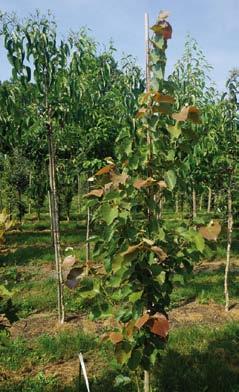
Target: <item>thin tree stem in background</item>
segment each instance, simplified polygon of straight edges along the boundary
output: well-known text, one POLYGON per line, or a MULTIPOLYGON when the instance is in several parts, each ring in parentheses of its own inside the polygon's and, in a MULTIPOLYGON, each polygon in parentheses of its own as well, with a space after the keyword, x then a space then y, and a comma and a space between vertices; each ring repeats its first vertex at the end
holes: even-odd
POLYGON ((200 196, 199 205, 199 211, 202 211, 203 203, 203 192, 200 196))
POLYGON ((80 177, 81 176, 77 175, 77 197, 78 211, 80 214, 80 177))
POLYGON ((88 206, 87 211, 87 219, 86 236, 86 274, 87 276, 89 272, 89 268, 90 252, 90 244, 89 240, 90 236, 90 209, 88 206))
POLYGON ((177 192, 175 195, 175 213, 178 214, 179 212, 179 197, 177 192))
POLYGON ((208 203, 207 212, 209 213, 211 212, 211 208, 212 194, 212 190, 210 186, 208 189, 208 203))
POLYGON ((228 280, 230 265, 230 259, 231 249, 232 237, 233 221, 232 206, 232 202, 231 187, 229 184, 228 193, 228 218, 227 239, 227 253, 226 264, 224 280, 224 284, 225 304, 225 310, 229 312, 229 297, 228 280))
POLYGON ((193 186, 192 196, 193 212, 193 218, 196 218, 197 216, 197 212, 196 197, 196 192, 194 187, 193 186))

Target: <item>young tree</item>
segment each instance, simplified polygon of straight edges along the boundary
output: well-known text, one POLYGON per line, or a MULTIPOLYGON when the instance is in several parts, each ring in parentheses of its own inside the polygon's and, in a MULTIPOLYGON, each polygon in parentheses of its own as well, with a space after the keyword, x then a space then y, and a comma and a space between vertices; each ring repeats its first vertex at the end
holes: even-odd
POLYGON ((100 169, 95 175, 99 187, 89 193, 90 205, 95 205, 93 220, 96 230, 100 233, 95 239, 94 256, 103 260, 106 273, 103 277, 83 279, 80 284, 80 291, 84 298, 94 298, 94 306, 92 312, 95 317, 115 317, 117 328, 108 334, 108 338, 115 344, 115 352, 119 362, 134 371, 139 366, 148 372, 159 356, 167 338, 168 330, 167 309, 169 305, 174 274, 191 268, 191 262, 197 258, 199 252, 203 250, 204 240, 200 234, 183 224, 172 229, 166 221, 158 220, 159 206, 154 197, 160 191, 166 197, 173 189, 177 180, 173 159, 168 158, 173 154, 170 132, 186 120, 198 121, 198 111, 193 109, 194 116, 191 115, 191 107, 185 108, 183 121, 180 113, 173 114, 172 84, 163 79, 166 61, 165 53, 172 30, 170 24, 166 21, 167 13, 161 12, 156 23, 152 28, 154 32, 152 39, 153 48, 150 54, 150 63, 152 75, 150 90, 140 96, 140 108, 133 123, 135 127, 123 129, 118 138, 118 160, 108 161, 108 165, 100 169), (172 117, 180 118, 175 126, 172 117))

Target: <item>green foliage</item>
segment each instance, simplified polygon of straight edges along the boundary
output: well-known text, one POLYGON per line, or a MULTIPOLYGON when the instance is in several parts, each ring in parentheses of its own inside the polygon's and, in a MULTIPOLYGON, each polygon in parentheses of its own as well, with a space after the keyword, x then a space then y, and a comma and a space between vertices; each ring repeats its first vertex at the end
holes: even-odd
POLYGON ((136 126, 130 131, 123 130, 118 139, 119 161, 104 168, 96 173, 98 188, 104 189, 104 195, 96 206, 93 218, 95 227, 100 227, 100 234, 95 246, 95 256, 103 261, 107 275, 93 280, 91 290, 88 295, 94 295, 96 305, 92 310, 93 316, 104 318, 112 315, 123 326, 121 332, 109 334, 109 338, 115 345, 115 354, 119 362, 134 370, 140 366, 148 370, 156 361, 161 350, 164 346, 168 332, 167 311, 170 301, 174 272, 181 273, 186 269, 190 270, 192 263, 197 260, 204 247, 204 242, 200 234, 185 224, 169 227, 168 222, 158 218, 160 213, 156 197, 167 196, 174 188, 177 181, 173 147, 166 127, 172 120, 174 98, 168 95, 168 83, 162 79, 165 64, 155 55, 165 51, 168 38, 163 38, 170 25, 164 20, 159 19, 154 27, 153 45, 157 48, 161 39, 163 43, 159 50, 153 51, 153 69, 157 69, 153 74, 152 90, 148 91, 140 97, 141 106, 136 116, 136 126), (156 80, 161 89, 156 91, 156 80))

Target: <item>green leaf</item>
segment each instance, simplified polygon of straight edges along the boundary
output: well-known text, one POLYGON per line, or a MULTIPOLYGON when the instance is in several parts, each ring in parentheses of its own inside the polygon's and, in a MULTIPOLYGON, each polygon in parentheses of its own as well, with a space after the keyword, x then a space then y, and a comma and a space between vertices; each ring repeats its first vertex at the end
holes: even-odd
POLYGON ((117 387, 130 384, 131 383, 131 379, 129 377, 125 376, 124 376, 120 374, 121 375, 118 375, 115 379, 114 386, 117 387))
POLYGON ((102 219, 107 223, 105 224, 111 225, 116 218, 117 218, 119 213, 118 208, 118 206, 111 207, 109 204, 104 204, 101 208, 101 215, 102 219))
POLYGON ((169 191, 170 190, 173 190, 176 184, 176 176, 174 172, 175 171, 170 170, 165 173, 165 177, 164 178, 168 186, 169 191))
POLYGON ((118 362, 122 365, 124 365, 128 361, 131 356, 131 345, 127 342, 124 341, 116 345, 115 354, 118 362))
POLYGON ((158 282, 158 283, 162 285, 163 284, 165 283, 165 278, 166 274, 165 271, 162 271, 158 276, 154 277, 154 280, 158 282))
POLYGON ((124 257, 120 254, 118 254, 113 258, 112 263, 112 270, 114 273, 121 269, 124 259, 124 257))
POLYGON ((128 362, 128 367, 132 370, 134 370, 139 366, 143 355, 142 350, 138 349, 134 349, 132 352, 131 356, 128 362))
POLYGON ((177 139, 181 134, 181 128, 180 126, 176 124, 175 126, 168 125, 167 128, 167 129, 170 134, 172 138, 177 139))
POLYGON ((201 234, 199 232, 195 234, 195 244, 197 249, 202 253, 205 247, 205 241, 201 234))
POLYGON ((142 289, 141 291, 139 291, 132 293, 129 297, 129 301, 134 303, 135 302, 141 298, 143 291, 142 289))

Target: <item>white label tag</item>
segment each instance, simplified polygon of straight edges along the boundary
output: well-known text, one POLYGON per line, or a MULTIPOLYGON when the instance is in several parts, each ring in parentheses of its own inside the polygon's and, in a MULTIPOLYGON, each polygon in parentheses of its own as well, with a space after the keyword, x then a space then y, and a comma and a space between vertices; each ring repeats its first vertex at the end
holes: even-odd
POLYGON ((89 382, 88 379, 85 365, 82 353, 80 353, 79 356, 80 363, 83 373, 83 375, 84 377, 87 390, 87 392, 90 392, 89 382))

